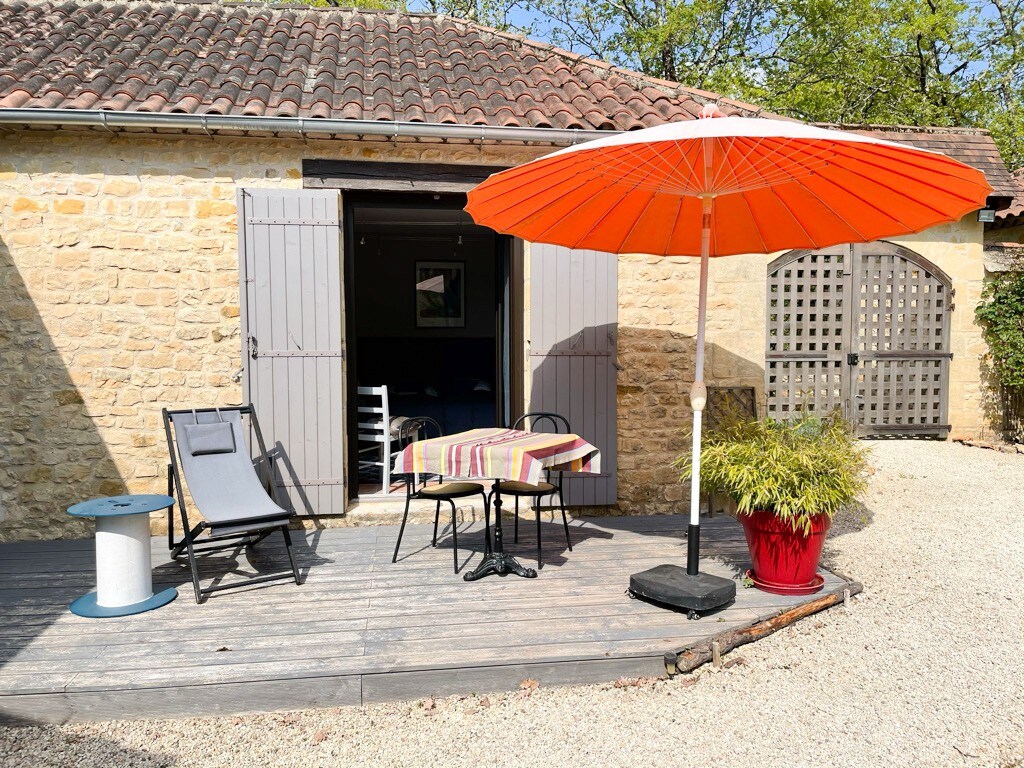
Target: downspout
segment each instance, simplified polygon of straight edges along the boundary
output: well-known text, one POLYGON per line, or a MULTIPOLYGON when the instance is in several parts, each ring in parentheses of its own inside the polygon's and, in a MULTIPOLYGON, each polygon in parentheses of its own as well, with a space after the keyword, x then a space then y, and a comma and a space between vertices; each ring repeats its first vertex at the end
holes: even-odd
POLYGON ((2 108, 0 112, 0 125, 30 127, 74 126, 97 127, 110 131, 114 129, 193 130, 208 132, 224 130, 266 134, 294 134, 304 138, 311 135, 344 136, 379 136, 391 138, 436 139, 443 140, 456 139, 474 142, 519 142, 567 145, 609 136, 618 131, 425 123, 419 122, 326 119, 292 117, 130 112, 121 111, 18 108, 2 108))

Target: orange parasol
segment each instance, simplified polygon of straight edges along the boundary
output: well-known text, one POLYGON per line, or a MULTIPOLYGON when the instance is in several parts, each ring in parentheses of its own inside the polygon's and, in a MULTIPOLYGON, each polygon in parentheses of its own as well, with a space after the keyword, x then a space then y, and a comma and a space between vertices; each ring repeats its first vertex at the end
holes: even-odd
POLYGON ((698 119, 620 134, 574 146, 494 175, 469 192, 467 210, 478 224, 530 241, 609 252, 701 257, 695 382, 691 394, 694 417, 688 575, 697 576, 701 423, 706 394, 703 377, 708 258, 742 253, 768 253, 797 248, 817 249, 842 243, 862 242, 919 232, 939 223, 953 221, 983 206, 991 189, 981 172, 944 155, 859 134, 830 130, 798 122, 725 116, 713 105, 707 105, 698 119))

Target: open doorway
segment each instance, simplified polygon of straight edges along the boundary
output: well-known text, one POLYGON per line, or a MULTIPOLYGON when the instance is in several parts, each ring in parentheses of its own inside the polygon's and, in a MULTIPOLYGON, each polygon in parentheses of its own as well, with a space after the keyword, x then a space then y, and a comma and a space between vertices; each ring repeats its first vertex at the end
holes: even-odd
POLYGON ((475 225, 464 211, 465 195, 345 195, 346 342, 348 351, 349 457, 350 495, 366 498, 403 490, 385 467, 401 446, 398 439, 403 419, 424 415, 437 420, 445 434, 505 423, 510 404, 510 239, 475 225))

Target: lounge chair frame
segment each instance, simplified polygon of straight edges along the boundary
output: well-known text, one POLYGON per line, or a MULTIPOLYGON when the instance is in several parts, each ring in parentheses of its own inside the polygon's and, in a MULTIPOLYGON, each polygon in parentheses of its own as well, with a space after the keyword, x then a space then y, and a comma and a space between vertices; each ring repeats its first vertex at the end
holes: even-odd
POLYGON ((273 477, 273 456, 267 452, 254 407, 250 404, 242 406, 169 410, 164 408, 162 412, 170 459, 167 477, 167 495, 176 499, 176 503, 168 508, 168 545, 172 558, 177 560, 185 553, 188 557, 197 605, 212 593, 267 582, 291 579, 298 585, 301 581, 293 550, 291 537, 287 523, 267 526, 265 517, 243 518, 217 524, 212 524, 204 520, 190 528, 184 494, 185 485, 182 481, 177 454, 176 435, 172 429, 171 417, 180 414, 226 413, 235 412, 248 417, 259 448, 259 458, 267 473, 260 477, 272 501, 283 509, 273 477), (292 572, 257 576, 238 583, 201 586, 196 555, 217 551, 255 545, 277 530, 282 533, 292 572), (175 506, 180 514, 183 531, 182 539, 176 541, 174 530, 175 506), (235 527, 252 525, 248 530, 218 535, 216 527, 235 527), (197 542, 197 538, 207 528, 212 534, 197 542))

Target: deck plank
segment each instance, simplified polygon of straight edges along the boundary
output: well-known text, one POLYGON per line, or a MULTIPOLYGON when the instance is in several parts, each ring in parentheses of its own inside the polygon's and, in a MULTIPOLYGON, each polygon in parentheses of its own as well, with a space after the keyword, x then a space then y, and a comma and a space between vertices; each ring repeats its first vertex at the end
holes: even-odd
MULTIPOLYGON (((179 586, 180 598, 158 611, 126 617, 91 621, 71 614, 66 603, 95 587, 92 541, 32 542, 0 545, 0 720, 64 722, 72 720, 260 711, 311 706, 334 706, 409 697, 513 688, 527 676, 549 684, 592 682, 664 672, 664 654, 707 641, 710 637, 766 619, 815 598, 772 595, 741 587, 733 604, 699 622, 627 597, 628 575, 663 562, 682 562, 685 556, 685 519, 669 516, 578 519, 572 522, 573 552, 567 552, 560 524, 543 523, 544 567, 536 580, 490 578, 468 584, 451 572, 451 534, 446 528, 435 548, 430 546, 432 525, 408 525, 398 563, 391 564, 396 526, 318 530, 295 535, 298 563, 306 581, 300 586, 285 582, 216 594, 200 606, 193 602, 188 564, 169 562, 165 536, 152 539, 155 584, 179 586)), ((741 528, 729 517, 707 519, 702 535, 704 570, 738 579, 747 556, 741 528)), ((238 582, 286 563, 282 544, 270 538, 252 553, 243 549, 208 557, 200 567, 204 578, 238 582)), ((459 525, 459 551, 463 572, 479 562, 483 540, 481 523, 459 525)), ((506 525, 507 545, 531 566, 537 549, 533 521, 525 514, 518 544, 512 544, 512 524, 506 525)), ((847 582, 826 572, 826 591, 841 590, 847 582)))

